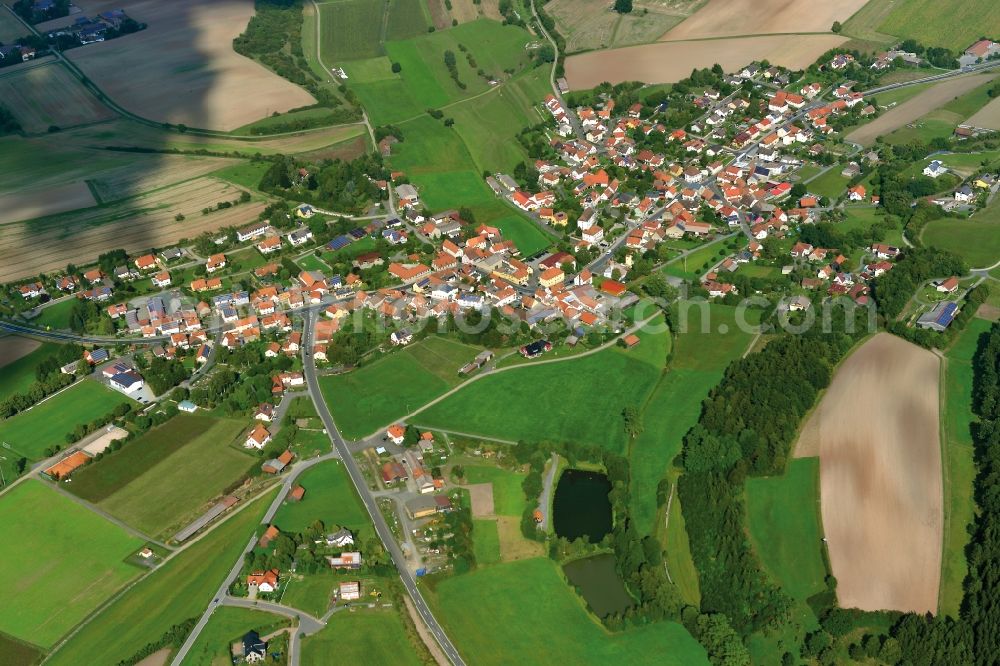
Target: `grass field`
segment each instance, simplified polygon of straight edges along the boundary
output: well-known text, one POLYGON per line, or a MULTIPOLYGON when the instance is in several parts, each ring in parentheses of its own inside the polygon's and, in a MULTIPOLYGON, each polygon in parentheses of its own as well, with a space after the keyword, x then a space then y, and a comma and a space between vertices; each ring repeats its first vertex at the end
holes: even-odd
POLYGON ((158 535, 170 528, 194 518, 198 510, 245 474, 258 460, 231 445, 246 428, 246 424, 240 420, 217 419, 202 415, 180 414, 170 421, 128 444, 120 451, 80 472, 71 484, 73 492, 91 501, 96 501, 105 510, 147 534, 158 535))
POLYGON ((429 18, 425 3, 420 0, 389 0, 389 12, 385 36, 387 40, 400 40, 418 36, 426 33, 429 25, 429 18))
POLYGON ((47 648, 118 589, 141 573, 139 569, 125 563, 124 559, 144 545, 142 541, 133 537, 117 526, 74 502, 37 480, 28 480, 0 498, 0 521, 5 531, 0 550, 0 559, 8 571, 17 572, 6 594, 6 602, 0 609, 0 631, 47 648))
POLYGON ((295 532, 304 530, 318 519, 328 528, 335 526, 347 527, 356 533, 362 527, 367 525, 369 519, 340 461, 327 461, 304 472, 296 482, 307 490, 302 500, 298 502, 285 502, 279 509, 273 521, 282 531, 295 532))
POLYGON ((484 566, 500 562, 501 557, 500 548, 500 542, 497 521, 492 519, 473 519, 473 537, 474 555, 478 566, 484 566))
POLYGON ((5 634, 0 633, 0 652, 4 657, 6 666, 33 666, 41 661, 43 654, 41 650, 35 646, 29 644, 15 639, 5 634))
POLYGON ((941 219, 930 222, 923 229, 921 239, 925 245, 952 251, 962 257, 973 269, 991 266, 1000 260, 1000 202, 996 202, 988 208, 975 215, 970 220, 941 219))
POLYGON ((465 475, 464 484, 492 483, 493 489, 494 513, 501 516, 521 517, 525 507, 525 498, 521 485, 526 475, 512 471, 490 466, 465 466, 465 475))
POLYGON ((753 337, 736 325, 736 309, 730 306, 712 305, 707 314, 711 333, 701 333, 702 319, 707 315, 697 308, 691 308, 686 331, 678 334, 668 367, 642 412, 643 431, 630 447, 632 518, 641 534, 652 532, 656 511, 656 487, 670 468, 674 457, 680 452, 683 437, 697 421, 703 400, 718 382, 729 363, 744 352, 753 337), (727 333, 719 333, 719 326, 726 326, 727 333))
POLYGON ((338 426, 347 437, 356 438, 366 436, 433 399, 459 382, 458 369, 475 357, 479 349, 441 338, 432 336, 410 347, 346 374, 327 376, 320 379, 321 388, 338 426))
POLYGON ((822 530, 819 513, 819 458, 800 458, 791 461, 782 477, 750 478, 746 484, 746 512, 751 540, 762 562, 787 593, 801 601, 825 589, 824 579, 827 573, 822 556, 822 530))
POLYGON ((171 626, 201 614, 247 542, 277 492, 273 491, 259 499, 255 505, 231 517, 182 553, 163 565, 133 587, 73 636, 46 662, 52 666, 78 666, 80 655, 87 655, 91 663, 114 664, 129 658, 144 646, 159 639, 171 626))
POLYGON ((414 652, 398 609, 378 609, 335 614, 322 631, 303 640, 301 661, 304 666, 324 666, 330 663, 331 655, 336 654, 337 663, 395 664, 419 666, 422 662, 414 652))
POLYGON ((846 189, 849 179, 842 176, 838 166, 834 166, 824 174, 806 184, 808 191, 819 196, 825 196, 829 198, 833 201, 846 194, 846 189))
POLYGON ((941 581, 939 596, 939 612, 957 618, 964 592, 963 583, 968 570, 965 552, 969 539, 968 528, 974 518, 975 502, 972 495, 975 472, 973 443, 969 425, 976 419, 971 409, 973 373, 972 362, 980 335, 988 331, 991 325, 985 320, 972 318, 947 353, 943 389, 942 412, 943 461, 945 475, 944 496, 945 521, 941 581))
POLYGON ((587 614, 582 600, 576 596, 563 579, 557 564, 547 559, 536 558, 492 566, 441 581, 429 596, 435 612, 462 654, 476 655, 479 664, 535 663, 541 654, 551 663, 600 663, 606 661, 621 663, 647 663, 654 659, 657 664, 693 665, 708 663, 704 650, 678 623, 665 622, 611 634, 587 614))
MULTIPOLYGON (((898 0, 892 4, 892 9, 879 26, 878 31, 902 38, 913 38, 927 46, 941 46, 959 53, 983 35, 983 27, 1000 25, 1000 5, 989 0, 898 0)), ((886 0, 875 0, 883 4, 886 0)))
POLYGON ((76 301, 74 298, 68 298, 64 300, 49 306, 42 310, 40 315, 30 322, 34 325, 43 328, 57 330, 69 328, 69 320, 71 312, 76 301))
MULTIPOLYGON (((873 223, 884 222, 885 216, 880 213, 880 208, 868 207, 851 207, 844 207, 845 219, 838 225, 838 229, 845 233, 855 229, 868 229, 873 223)), ((885 242, 896 247, 904 245, 902 238, 902 226, 898 224, 896 229, 886 229, 885 242)))
POLYGON ((552 363, 521 366, 485 377, 416 416, 414 421, 424 425, 507 439, 537 442, 568 440, 618 451, 624 451, 626 440, 621 414, 624 407, 644 404, 660 376, 669 344, 669 333, 648 333, 643 331, 638 334, 642 343, 628 352, 614 346, 589 356, 552 363))
POLYGON ((221 606, 214 611, 209 621, 197 639, 183 662, 183 666, 212 666, 222 663, 230 663, 230 643, 241 639, 249 630, 256 630, 262 637, 291 623, 289 619, 258 610, 221 606))
POLYGON ((55 445, 66 446, 65 435, 73 431, 76 425, 89 422, 108 413, 116 406, 129 400, 122 394, 112 390, 96 381, 80 380, 69 388, 30 409, 0 423, 0 440, 8 444, 10 448, 31 460, 43 459, 45 449, 55 445))
POLYGON ((671 506, 668 526, 666 532, 661 541, 665 549, 664 558, 674 583, 677 587, 683 600, 692 605, 696 606, 700 605, 700 588, 698 574, 691 555, 689 540, 679 498, 675 492, 671 506))
POLYGON ((323 3, 319 5, 321 24, 321 57, 328 66, 338 66, 341 61, 377 56, 382 53, 381 45, 383 18, 386 4, 384 0, 342 0, 332 3, 323 3))
POLYGON ((0 401, 12 395, 27 390, 36 380, 35 369, 45 360, 55 354, 58 349, 57 344, 45 343, 36 349, 12 362, 0 367, 0 401))

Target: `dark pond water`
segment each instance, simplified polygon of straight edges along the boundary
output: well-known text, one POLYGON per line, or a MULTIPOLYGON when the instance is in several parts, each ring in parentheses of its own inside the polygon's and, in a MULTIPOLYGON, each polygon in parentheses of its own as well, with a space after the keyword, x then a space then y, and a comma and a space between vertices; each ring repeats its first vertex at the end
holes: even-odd
POLYGON ((562 473, 556 488, 553 503, 553 516, 555 535, 572 540, 585 537, 592 542, 598 542, 612 530, 612 509, 608 495, 611 489, 611 483, 604 474, 576 469, 568 469, 562 473))
POLYGON ((592 610, 601 618, 614 613, 622 613, 633 605, 633 600, 628 594, 615 568, 614 556, 610 554, 602 554, 568 563, 563 568, 569 581, 576 586, 592 610))

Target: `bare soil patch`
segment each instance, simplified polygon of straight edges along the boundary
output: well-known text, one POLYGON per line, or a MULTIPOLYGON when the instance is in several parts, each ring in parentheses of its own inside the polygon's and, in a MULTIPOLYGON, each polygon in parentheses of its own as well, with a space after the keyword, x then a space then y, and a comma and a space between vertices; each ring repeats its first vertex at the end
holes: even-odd
POLYGON ((693 39, 712 37, 817 32, 829 32, 834 21, 844 21, 866 4, 867 0, 711 0, 685 21, 662 36, 662 41, 693 39))
POLYGON ((804 69, 824 52, 844 42, 846 38, 835 35, 801 35, 797 36, 768 36, 685 42, 660 42, 638 46, 579 54, 569 57, 566 62, 567 79, 572 89, 589 89, 605 81, 613 83, 635 80, 651 83, 668 83, 677 81, 690 75, 692 69, 708 67, 718 63, 727 71, 733 71, 752 61, 766 59, 772 63, 795 69, 804 69))
MULTIPOLYGON (((232 40, 243 32, 254 12, 254 0, 230 0, 208 3, 191 0, 136 0, 125 7, 132 17, 149 25, 145 31, 72 50, 67 54, 110 98, 130 111, 151 119, 202 128, 231 130, 278 112, 312 104, 316 101, 304 90, 271 72, 259 64, 232 51, 232 40)), ((121 6, 121 0, 83 1, 81 7, 88 15, 121 6)))
POLYGON ((886 112, 874 120, 847 135, 846 140, 867 146, 872 145, 877 137, 888 134, 934 110, 951 100, 989 81, 990 75, 973 75, 952 78, 936 84, 886 112))
POLYGON ((165 246, 184 238, 193 238, 203 232, 230 226, 238 226, 253 221, 266 204, 262 202, 251 202, 203 215, 201 209, 213 206, 219 202, 236 200, 243 190, 231 184, 209 177, 203 177, 132 198, 117 204, 25 222, 10 223, 0 226, 0 283, 62 268, 68 263, 86 263, 110 247, 120 247, 130 252, 165 246), (175 218, 178 213, 184 216, 183 221, 175 218))
POLYGON ((7 194, 0 194, 0 224, 32 219, 36 218, 94 206, 96 203, 86 183, 81 181, 50 187, 28 190, 7 194))
POLYGON ((497 520, 501 557, 502 561, 512 561, 537 557, 544 555, 545 549, 542 543, 525 539, 520 530, 520 517, 498 516, 497 520))
POLYGON ((452 8, 451 13, 453 18, 457 20, 461 23, 477 20, 480 16, 479 10, 472 0, 451 0, 452 8))
POLYGON ((169 662, 169 658, 173 649, 170 648, 163 648, 151 654, 137 663, 136 666, 166 666, 169 662))
POLYGON ((965 123, 973 126, 995 130, 1000 130, 1000 98, 996 98, 991 101, 972 116, 965 123))
POLYGON ((443 0, 426 0, 435 29, 440 30, 446 29, 451 26, 451 19, 444 5, 443 0))
POLYGON ((0 368, 1 368, 27 355, 36 349, 41 346, 41 342, 27 338, 14 336, 5 336, 0 339, 0 368))
POLYGON ((976 312, 977 317, 993 322, 1000 321, 1000 308, 989 304, 983 303, 976 312))
POLYGON ((480 7, 484 17, 500 21, 504 20, 499 11, 499 0, 481 0, 480 7))
POLYGON ((492 483, 480 483, 462 486, 469 491, 470 497, 472 514, 474 518, 492 517, 495 513, 492 483))
POLYGON ((53 60, 48 65, 25 67, 12 75, 0 77, 0 98, 16 117, 26 133, 45 133, 52 126, 63 128, 109 120, 117 115, 103 104, 81 84, 64 66, 53 60))
MULTIPOLYGON (((943 496, 939 425, 939 358, 934 354, 886 333, 879 333, 852 354, 838 370, 804 434, 812 432, 819 445, 822 519, 840 606, 868 610, 888 609, 909 612, 936 612, 942 556, 943 496)), ((807 441, 797 449, 797 455, 808 454, 815 443, 807 441)))
POLYGON ((336 160, 337 159, 348 161, 355 159, 365 153, 367 148, 367 142, 366 137, 362 136, 323 148, 300 154, 304 160, 314 160, 318 161, 326 159, 336 160))

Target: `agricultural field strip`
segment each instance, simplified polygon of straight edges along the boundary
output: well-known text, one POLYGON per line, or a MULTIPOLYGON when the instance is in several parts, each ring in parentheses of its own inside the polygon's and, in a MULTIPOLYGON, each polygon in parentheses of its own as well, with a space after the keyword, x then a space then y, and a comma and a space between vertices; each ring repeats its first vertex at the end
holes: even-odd
POLYGON ((134 251, 166 244, 184 237, 191 238, 204 231, 250 222, 265 205, 261 202, 250 202, 202 216, 201 209, 238 197, 242 189, 225 182, 209 177, 203 177, 147 195, 140 195, 124 203, 88 209, 71 216, 66 214, 25 223, 0 224, 0 280, 10 280, 64 267, 69 262, 88 261, 111 245, 134 251), (37 248, 28 256, 22 251, 25 247, 37 248), (64 240, 75 235, 73 244, 68 247, 64 240), (179 221, 174 218, 178 212, 189 219, 179 221))

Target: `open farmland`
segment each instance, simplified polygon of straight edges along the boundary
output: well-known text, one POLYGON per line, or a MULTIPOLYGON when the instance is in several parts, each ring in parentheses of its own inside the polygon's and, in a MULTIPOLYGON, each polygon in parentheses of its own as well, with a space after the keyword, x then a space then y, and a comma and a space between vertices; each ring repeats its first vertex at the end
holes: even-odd
POLYGON ((966 120, 967 124, 977 127, 985 128, 1000 131, 1000 98, 995 98, 966 120))
POLYGON ((965 220, 951 219, 945 218, 934 220, 926 225, 921 231, 921 239, 924 244, 953 252, 960 256, 974 268, 990 267, 1000 261, 1000 201, 994 201, 993 205, 965 220))
POLYGON ((50 215, 54 215, 93 206, 97 204, 87 183, 82 180, 53 187, 38 188, 0 195, 0 224, 22 221, 50 215))
POLYGON ((401 616, 402 609, 402 605, 393 609, 363 610, 350 613, 342 613, 332 616, 327 626, 318 633, 302 640, 301 663, 307 666, 325 666, 331 663, 331 655, 336 654, 337 663, 391 664, 402 666, 419 666, 422 662, 411 643, 401 616))
POLYGON ((131 536, 119 527, 74 502, 38 480, 28 480, 0 498, 0 524, 4 524, 4 538, 0 542, 0 560, 9 571, 16 571, 17 575, 10 578, 5 594, 6 601, 0 608, 0 631, 47 648, 118 589, 140 573, 139 569, 125 563, 125 559, 143 545, 142 541, 131 536))
POLYGON ((385 0, 341 0, 336 2, 324 3, 319 4, 321 35, 320 51, 323 62, 329 66, 335 66, 342 61, 374 57, 382 54, 382 31, 385 20, 386 4, 385 0))
MULTIPOLYGON (((386 23, 386 29, 385 39, 390 40, 406 39, 426 33, 429 25, 428 21, 429 17, 423 0, 389 0, 388 19, 386 23)), ((452 23, 449 18, 448 24, 452 23)))
POLYGON ((805 425, 796 449, 796 456, 820 455, 822 523, 828 544, 832 573, 838 579, 837 596, 841 607, 868 610, 885 609, 918 612, 936 612, 941 571, 942 517, 942 473, 939 437, 939 360, 934 354, 886 333, 878 334, 852 353, 835 373, 831 385, 805 425))
POLYGON ((36 381, 36 369, 41 362, 54 354, 57 349, 55 344, 42 344, 36 340, 9 335, 0 339, 0 400, 4 399, 12 394, 25 391, 30 385, 36 381))
POLYGON ((25 36, 29 34, 29 30, 15 17, 13 13, 3 9, 0 13, 0 43, 5 44, 9 44, 14 43, 17 39, 25 36))
POLYGON ((573 664, 614 662, 626 664, 655 662, 664 666, 708 664, 704 649, 676 622, 662 622, 613 633, 608 632, 587 613, 582 602, 563 579, 557 564, 544 557, 493 565, 440 581, 432 591, 426 591, 437 618, 442 622, 461 654, 476 655, 478 664, 535 663, 542 654, 548 662, 573 664))
POLYGON ((867 146, 873 144, 877 137, 885 135, 910 123, 930 112, 944 105, 951 100, 984 84, 990 79, 990 75, 973 75, 951 78, 932 86, 912 98, 885 112, 881 116, 851 132, 846 138, 849 141, 867 146))
POLYGON ((117 116, 112 110, 103 104, 89 91, 61 64, 53 61, 48 64, 26 68, 4 75, 0 75, 0 98, 13 113, 26 133, 45 133, 51 125, 62 128, 108 120, 117 116))
MULTIPOLYGON (((104 510, 146 533, 155 535, 188 522, 211 500, 242 477, 255 463, 255 458, 232 446, 233 441, 246 427, 242 421, 216 419, 204 416, 180 414, 171 421, 130 443, 118 452, 79 473, 81 486, 86 483, 101 491, 98 495, 112 491, 97 502, 104 510), (158 455, 155 449, 165 449, 164 455, 158 455)), ((74 489, 78 494, 94 500, 84 492, 74 489)))
POLYGON ((834 21, 844 21, 865 4, 868 0, 839 0, 835 2, 818 2, 814 0, 710 0, 685 21, 661 37, 662 41, 689 40, 693 39, 786 33, 828 32, 834 21))
POLYGON ((888 4, 892 8, 884 18, 878 29, 882 32, 901 38, 912 38, 926 46, 941 46, 959 53, 984 34, 992 37, 990 27, 1000 26, 1000 3, 990 0, 896 0, 888 3, 884 0, 871 0, 876 4, 883 5, 888 4))
POLYGON ((690 0, 676 0, 672 2, 636 2, 632 13, 622 15, 613 11, 611 4, 600 0, 553 0, 545 5, 545 11, 556 21, 559 32, 565 37, 569 53, 580 51, 645 43, 655 41, 670 29, 685 19, 699 2, 690 0))
MULTIPOLYGON (((231 515, 227 520, 139 582, 73 635, 47 662, 53 666, 80 666, 80 655, 87 655, 92 664, 115 664, 128 659, 149 643, 159 640, 167 629, 174 625, 201 614, 242 550, 277 491, 271 491, 260 497, 253 506, 231 515)), ((73 570, 79 578, 79 568, 73 570)))
POLYGON ((430 337, 417 344, 344 374, 321 377, 320 382, 323 394, 339 427, 347 438, 354 438, 366 436, 442 394, 460 381, 458 370, 478 353, 479 349, 438 337, 430 337))
POLYGON ((88 423, 106 414, 119 404, 130 400, 123 395, 94 380, 85 379, 79 381, 28 410, 0 422, 0 439, 17 452, 32 460, 42 459, 46 448, 66 445, 65 435, 73 431, 77 425, 88 423))
POLYGON ((414 417, 411 421, 426 426, 515 441, 523 440, 531 442, 568 440, 621 453, 625 448, 626 440, 621 414, 624 407, 644 404, 658 381, 663 368, 669 342, 669 331, 640 332, 641 344, 630 351, 612 347, 584 357, 514 366, 486 375, 414 417))
POLYGON ((228 183, 209 177, 203 177, 160 190, 140 195, 118 204, 22 222, 0 225, 0 281, 7 281, 65 267, 66 263, 90 261, 109 247, 121 247, 130 252, 169 244, 183 238, 193 238, 202 232, 229 226, 237 226, 252 221, 264 206, 263 202, 251 202, 203 215, 202 210, 219 202, 236 200, 243 190, 228 183), (184 216, 183 220, 175 219, 178 213, 184 216))
MULTIPOLYGON (((68 52, 68 57, 112 100, 131 112, 153 120, 210 129, 231 130, 277 112, 312 104, 316 101, 303 89, 271 72, 259 64, 236 53, 232 47, 232 40, 243 32, 254 12, 254 3, 250 0, 210 3, 188 0, 165 2, 154 0, 135 0, 126 7, 130 16, 149 24, 144 31, 68 52), (127 74, 123 74, 122 63, 129 63, 127 74)), ((121 0, 95 0, 81 3, 83 9, 89 14, 121 7, 121 0)))
POLYGON ((729 39, 679 42, 659 42, 640 46, 589 52, 571 56, 566 61, 567 80, 572 90, 589 89, 603 82, 617 83, 637 80, 649 83, 666 83, 675 82, 690 75, 692 69, 710 67, 718 62, 725 71, 733 71, 752 61, 766 60, 793 69, 802 69, 813 63, 821 54, 843 43, 847 39, 837 35, 755 36, 729 39))

